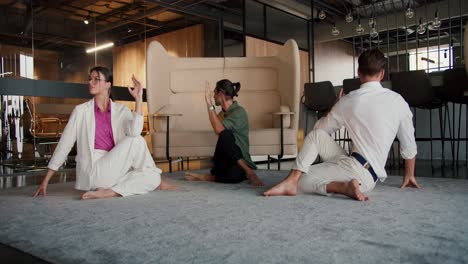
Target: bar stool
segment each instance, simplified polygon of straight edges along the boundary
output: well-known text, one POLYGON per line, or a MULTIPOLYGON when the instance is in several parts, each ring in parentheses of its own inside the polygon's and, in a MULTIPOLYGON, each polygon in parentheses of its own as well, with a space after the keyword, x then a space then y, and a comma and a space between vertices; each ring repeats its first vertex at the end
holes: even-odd
POLYGON ((465 68, 452 68, 444 71, 443 78, 443 90, 441 90, 441 94, 442 98, 448 102, 453 103, 453 121, 451 133, 454 137, 451 139, 452 147, 452 155, 453 155, 453 149, 456 149, 456 156, 454 156, 457 165, 459 165, 459 159, 461 135, 461 121, 462 109, 464 105, 466 112, 465 121, 465 150, 466 154, 465 159, 465 166, 467 166, 468 160, 468 140, 467 142, 468 134, 468 124, 467 120, 468 114, 468 96, 464 94, 468 86, 468 77, 465 68), (458 132, 456 138, 455 113, 455 106, 457 104, 459 105, 458 122, 458 132))
MULTIPOLYGON (((434 139, 432 134, 432 110, 438 109, 439 111, 441 142, 443 142, 444 133, 443 128, 442 108, 447 105, 444 101, 437 97, 435 88, 432 86, 428 76, 424 70, 417 71, 401 72, 391 73, 390 77, 392 85, 392 90, 400 94, 405 99, 409 106, 415 108, 414 113, 415 135, 416 133, 416 109, 420 109, 429 110, 430 128, 430 138, 416 138, 416 141, 430 141, 430 149, 431 167, 433 171, 435 168, 433 164, 433 143, 434 139)), ((443 163, 445 163, 445 156, 442 154, 443 163)))
POLYGON ((358 78, 354 78, 350 79, 344 79, 343 82, 343 90, 344 94, 347 94, 351 92, 352 91, 359 89, 361 85, 360 79, 358 78))
POLYGON ((304 83, 304 94, 301 100, 305 106, 307 111, 306 114, 306 122, 305 129, 307 132, 308 124, 307 119, 307 115, 309 110, 314 111, 317 115, 317 120, 326 114, 333 106, 336 100, 336 96, 334 88, 330 81, 322 81, 324 82, 308 83, 304 83))

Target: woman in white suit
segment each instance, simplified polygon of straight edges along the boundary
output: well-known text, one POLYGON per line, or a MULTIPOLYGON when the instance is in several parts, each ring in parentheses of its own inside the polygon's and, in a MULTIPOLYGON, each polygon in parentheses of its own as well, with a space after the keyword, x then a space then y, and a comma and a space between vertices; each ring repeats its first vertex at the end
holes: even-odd
POLYGON ((135 98, 135 111, 131 112, 126 106, 115 103, 110 99, 110 91, 112 84, 112 75, 108 68, 98 66, 91 69, 89 77, 89 92, 95 97, 91 100, 76 107, 71 115, 53 155, 48 165, 49 171, 33 196, 46 195, 49 180, 64 162, 73 146, 77 142, 76 169, 76 189, 87 191, 82 195, 81 199, 92 199, 116 197, 147 193, 156 189, 172 189, 172 186, 161 181, 161 170, 156 167, 145 141, 140 135, 143 127, 142 96, 143 92, 140 82, 132 75, 134 89, 128 88, 130 93, 135 98))

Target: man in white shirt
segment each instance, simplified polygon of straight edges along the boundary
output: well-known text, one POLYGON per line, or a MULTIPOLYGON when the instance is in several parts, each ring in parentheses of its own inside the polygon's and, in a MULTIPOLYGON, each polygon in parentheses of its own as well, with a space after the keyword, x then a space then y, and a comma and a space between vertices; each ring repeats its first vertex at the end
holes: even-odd
POLYGON ((384 181, 387 176, 384 166, 386 162, 388 153, 396 136, 401 144, 400 152, 405 161, 405 174, 401 189, 408 186, 420 188, 414 176, 415 158, 417 150, 412 119, 412 114, 408 105, 400 95, 388 89, 382 87, 380 83, 384 76, 386 59, 382 52, 376 49, 372 49, 360 54, 358 73, 361 83, 360 89, 351 92, 341 98, 342 91, 338 97, 338 101, 327 115, 318 120, 313 130, 306 136, 303 146, 296 159, 292 169, 287 178, 263 194, 267 196, 287 195, 292 196, 296 195, 298 190, 308 193, 316 193, 327 195, 334 193, 342 194, 360 201, 369 200, 365 194, 374 188, 377 180, 384 181), (348 156, 344 149, 339 146, 330 135, 344 126, 348 131, 353 144, 352 154, 348 156), (318 155, 324 162, 311 167, 318 155))

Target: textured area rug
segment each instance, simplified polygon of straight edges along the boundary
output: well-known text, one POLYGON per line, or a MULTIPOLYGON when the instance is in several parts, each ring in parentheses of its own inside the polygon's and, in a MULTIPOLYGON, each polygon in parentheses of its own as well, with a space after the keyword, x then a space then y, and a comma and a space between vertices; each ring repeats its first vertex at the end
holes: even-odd
POLYGON ((287 171, 258 171, 259 176, 265 181, 267 186, 260 188, 250 187, 246 182, 235 185, 184 181, 182 173, 165 174, 166 179, 179 187, 179 191, 156 191, 146 195, 102 200, 79 201, 80 192, 73 190, 73 183, 50 185, 47 198, 30 198, 35 186, 0 191, 0 242, 54 263, 330 263, 468 263, 468 180, 430 178, 418 178, 423 190, 408 189, 400 190, 401 177, 390 176, 385 183, 379 183, 371 194, 369 202, 359 202, 337 195, 330 197, 307 194, 301 194, 295 197, 276 197, 264 198, 259 194, 286 176, 287 171))

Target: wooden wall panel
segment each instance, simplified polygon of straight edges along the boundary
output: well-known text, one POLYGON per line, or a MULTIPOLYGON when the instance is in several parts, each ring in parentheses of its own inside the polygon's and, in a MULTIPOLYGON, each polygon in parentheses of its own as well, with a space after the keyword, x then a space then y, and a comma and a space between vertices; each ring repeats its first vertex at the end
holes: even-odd
POLYGON ((145 42, 137 42, 126 45, 122 47, 117 47, 113 49, 113 64, 114 84, 118 86, 124 86, 131 85, 131 81, 130 77, 132 73, 138 78, 140 79, 144 87, 146 86, 146 72, 145 68, 146 54, 146 46, 150 44, 153 40, 160 42, 170 55, 178 57, 204 57, 204 48, 203 44, 204 40, 203 31, 203 25, 196 25, 190 27, 156 36, 151 38, 147 38, 145 42))
MULTIPOLYGON (((53 51, 34 49, 34 71, 33 75, 34 79, 41 80, 58 80, 59 76, 58 59, 58 54, 53 51)), ((9 56, 16 56, 16 76, 19 77, 20 76, 19 67, 19 55, 21 54, 31 56, 33 56, 31 48, 21 47, 6 45, 0 45, 0 57, 9 56)))

